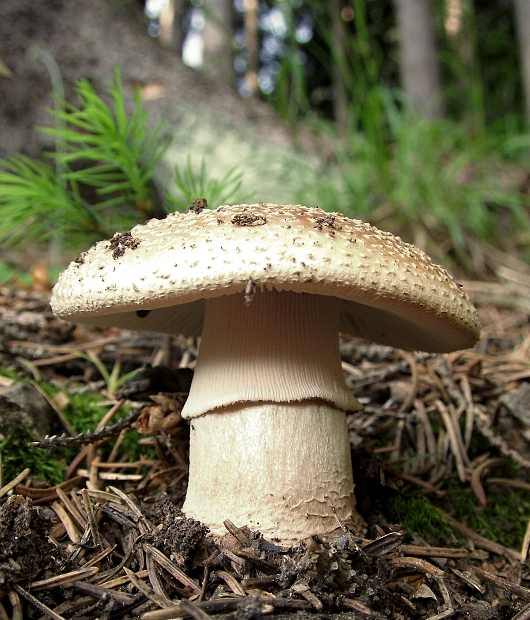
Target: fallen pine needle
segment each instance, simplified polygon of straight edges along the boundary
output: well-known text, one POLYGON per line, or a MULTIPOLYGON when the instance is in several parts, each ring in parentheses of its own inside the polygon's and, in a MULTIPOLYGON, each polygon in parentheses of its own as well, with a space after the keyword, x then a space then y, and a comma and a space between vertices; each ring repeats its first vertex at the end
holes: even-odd
POLYGON ((63 587, 67 587, 76 581, 90 577, 99 572, 99 567, 89 567, 66 573, 46 579, 33 582, 29 584, 29 589, 34 590, 41 590, 54 588, 59 586, 63 587))
POLYGON ((399 557, 391 559, 390 563, 394 566, 400 568, 413 568, 427 574, 437 577, 441 577, 445 576, 445 572, 432 564, 431 563, 421 559, 413 557, 399 557))
POLYGON ((506 590, 507 590, 520 597, 530 601, 530 589, 526 588, 483 569, 476 567, 475 572, 485 579, 506 590))
POLYGON ((12 480, 1 488, 0 489, 0 498, 4 496, 26 478, 31 472, 30 468, 26 468, 20 473, 12 480))
POLYGON ((37 599, 31 594, 18 585, 15 584, 14 587, 17 593, 21 595, 40 611, 47 615, 49 617, 55 620, 65 620, 65 618, 55 612, 43 603, 37 599))
POLYGON ((520 561, 520 553, 512 549, 490 540, 480 535, 473 530, 471 528, 460 522, 441 509, 439 507, 437 510, 448 523, 453 528, 460 532, 474 542, 479 547, 496 554, 504 557, 512 561, 520 561))
POLYGON ((525 562, 529 556, 530 544, 530 521, 529 519, 527 526, 522 545, 521 552, 521 562, 525 562))

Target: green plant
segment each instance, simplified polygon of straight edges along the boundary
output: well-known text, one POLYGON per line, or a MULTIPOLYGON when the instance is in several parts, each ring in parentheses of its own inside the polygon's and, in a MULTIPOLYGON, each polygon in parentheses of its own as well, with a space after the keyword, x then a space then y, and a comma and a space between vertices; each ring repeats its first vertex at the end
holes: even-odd
MULTIPOLYGON (((445 64, 452 63, 450 72, 461 80, 460 87, 465 90, 466 100, 449 119, 428 121, 417 118, 389 77, 388 72, 397 69, 395 61, 384 53, 385 40, 379 23, 383 18, 384 9, 364 0, 354 0, 351 4, 352 23, 348 26, 343 49, 336 49, 327 3, 310 2, 316 30, 322 43, 312 43, 312 52, 328 75, 332 74, 331 61, 339 67, 349 103, 347 132, 339 136, 335 124, 320 118, 317 124, 311 114, 286 95, 281 105, 285 116, 289 106, 298 111, 289 118, 311 125, 332 149, 332 160, 320 172, 309 166, 290 167, 287 182, 292 192, 290 200, 318 205, 328 211, 337 211, 367 220, 400 233, 408 240, 425 246, 439 260, 446 261, 448 255, 464 267, 469 267, 469 238, 495 242, 513 250, 514 242, 524 252, 530 250, 529 199, 517 184, 504 183, 514 169, 526 168, 530 136, 520 132, 520 126, 512 120, 486 125, 481 77, 477 74, 470 80, 455 49, 443 49, 445 64), (464 116, 464 122, 453 120, 464 116)), ((292 14, 297 4, 294 0, 285 0, 280 6, 289 6, 292 14)), ((288 92, 279 78, 276 93, 288 92)), ((465 18, 474 21, 468 5, 465 18)), ((304 48, 293 40, 291 44, 299 50, 304 48)))
POLYGON ((15 433, 10 433, 5 436, 0 435, 0 459, 3 483, 10 481, 25 468, 29 468, 33 476, 57 484, 63 481, 66 466, 64 458, 51 457, 47 450, 32 446, 33 437, 21 425, 15 433))
POLYGON ((0 366, 0 377, 14 380, 19 381, 23 381, 24 379, 23 375, 15 367, 11 366, 0 366))
MULTIPOLYGON (((78 433, 87 433, 95 431, 98 424, 108 411, 108 405, 104 405, 104 400, 101 394, 93 392, 85 392, 69 395, 69 402, 64 411, 65 416, 78 433)), ((135 429, 128 429, 125 434, 121 446, 121 453, 127 456, 130 461, 136 461, 142 457, 153 458, 154 454, 151 448, 141 445, 139 441, 141 436, 135 429)), ((125 404, 113 419, 112 423, 130 414, 130 410, 125 404)), ((101 448, 103 455, 107 456, 110 452, 113 442, 106 442, 101 448)))
MULTIPOLYGON (((388 518, 403 525, 409 534, 418 534, 431 543, 447 545, 459 538, 459 534, 453 530, 437 507, 445 510, 450 506, 451 516, 464 523, 481 535, 506 546, 516 549, 520 548, 526 529, 530 512, 530 494, 524 490, 500 487, 488 486, 487 491, 488 503, 486 507, 481 507, 471 489, 455 479, 448 479, 442 487, 446 494, 442 499, 429 499, 416 491, 402 489, 390 499, 388 518)), ((516 478, 517 474, 512 467, 510 475, 516 478)))
POLYGON ((436 507, 423 495, 411 492, 407 493, 402 491, 393 496, 389 505, 389 518, 394 522, 400 523, 405 529, 408 535, 418 534, 433 544, 446 544, 455 538, 453 531, 436 507))
MULTIPOLYGON (((18 426, 16 432, 8 432, 4 437, 0 431, 0 471, 4 483, 12 479, 26 467, 31 469, 32 475, 55 484, 62 482, 67 465, 77 452, 77 448, 56 448, 52 451, 32 446, 35 438, 22 426, 18 426)), ((94 432, 98 424, 108 411, 109 407, 101 393, 89 392, 68 393, 68 403, 62 412, 76 433, 87 433, 94 432)), ((150 459, 156 457, 153 449, 140 443, 141 435, 132 427, 126 431, 119 452, 132 462, 144 458, 150 459)), ((17 370, 7 367, 0 367, 0 376, 12 379, 18 382, 28 382, 27 378, 17 370)), ((50 397, 52 397, 61 389, 54 384, 43 381, 37 385, 50 397)), ((125 403, 113 418, 112 423, 130 414, 130 409, 125 403)), ((113 444, 109 441, 100 446, 104 457, 108 456, 113 444)), ((132 373, 127 376, 116 373, 118 383, 125 381, 132 373)), ((109 384, 112 385, 111 372, 106 371, 109 376, 109 384)))
POLYGON ((230 169, 219 179, 212 176, 208 171, 205 160, 201 159, 199 167, 194 167, 189 157, 184 166, 176 166, 174 179, 176 194, 167 196, 166 201, 171 209, 184 210, 197 198, 205 198, 211 208, 234 201, 243 202, 250 199, 250 195, 242 193, 242 174, 235 168, 230 169))
POLYGON ((77 432, 82 433, 94 431, 98 423, 108 410, 108 406, 103 405, 103 397, 99 393, 87 392, 82 392, 78 393, 73 393, 68 395, 68 403, 64 410, 65 417, 77 432))
POLYGON ((105 382, 107 395, 111 398, 115 398, 118 389, 125 383, 131 379, 141 371, 141 367, 122 374, 122 368, 120 360, 116 360, 110 372, 97 354, 89 350, 86 354, 80 355, 94 364, 105 382))
POLYGON ((4 285, 16 282, 31 285, 31 275, 16 266, 8 261, 0 260, 0 285, 4 285))
POLYGON ((54 168, 45 162, 31 160, 27 157, 19 155, 0 162, 0 205, 3 221, 0 239, 2 243, 16 245, 27 238, 39 241, 47 240, 58 229, 68 234, 92 236, 96 233, 103 236, 106 232, 96 211, 92 210, 86 205, 77 192, 69 192, 60 181, 54 168))
POLYGON ((62 149, 53 156, 66 171, 64 179, 74 185, 79 184, 94 188, 97 194, 99 210, 114 206, 124 207, 131 204, 147 215, 154 212, 152 181, 156 168, 167 146, 167 140, 161 136, 161 127, 149 128, 147 116, 140 97, 136 94, 132 111, 128 115, 119 71, 117 71, 110 91, 111 105, 107 104, 96 92, 92 85, 86 80, 80 80, 76 88, 81 103, 80 107, 67 103, 53 110, 53 115, 59 122, 55 128, 44 128, 43 132, 56 138, 62 149), (71 170, 78 162, 85 162, 82 168, 71 170))
POLYGON ((484 240, 517 239, 524 245, 524 236, 530 234, 530 225, 527 215, 528 204, 517 187, 503 186, 498 177, 509 166, 517 166, 517 159, 527 144, 523 137, 489 135, 471 139, 466 130, 451 120, 427 121, 416 118, 398 106, 390 94, 385 101, 385 123, 388 133, 383 151, 377 141, 373 143, 368 134, 352 130, 349 145, 338 153, 336 166, 327 173, 314 176, 301 175, 298 186, 294 188, 295 200, 317 202, 324 210, 338 211, 398 230, 407 238, 417 242, 426 239, 430 250, 441 259, 450 248, 461 262, 466 263, 468 236, 484 240), (381 164, 373 165, 378 157, 381 164), (501 220, 503 229, 498 228, 501 220))
POLYGON ((234 168, 219 179, 210 178, 203 160, 197 173, 191 166, 176 170, 175 193, 169 192, 163 202, 154 180, 156 169, 169 143, 161 127, 151 128, 140 97, 136 95, 129 112, 118 68, 106 98, 99 95, 87 80, 79 80, 76 89, 78 103, 57 102, 51 113, 55 125, 40 130, 55 139, 55 152, 45 154, 42 159, 33 159, 19 154, 0 161, 0 209, 2 220, 0 243, 15 246, 29 239, 39 242, 61 239, 76 249, 100 239, 110 237, 117 230, 122 230, 151 217, 164 217, 170 209, 184 209, 196 198, 207 197, 212 205, 227 201, 241 192, 242 176, 234 168))
POLYGON ((141 442, 142 436, 145 440, 145 434, 144 436, 136 430, 132 429, 125 433, 121 446, 121 452, 126 455, 130 462, 138 461, 142 459, 157 459, 157 454, 156 450, 154 447, 142 444, 141 442))
MULTIPOLYGON (((524 537, 530 512, 530 493, 525 490, 487 485, 487 492, 488 504, 484 507, 479 506, 476 498, 471 489, 463 486, 455 480, 449 480, 445 486, 447 493, 447 504, 451 506, 453 516, 464 522, 478 533, 490 539, 512 548, 519 549, 524 537)), ((512 477, 517 477, 516 473, 512 472, 512 477)))
POLYGON ((109 236, 119 227, 155 213, 154 194, 151 178, 167 144, 161 139, 159 129, 149 130, 146 114, 139 98, 135 99, 132 113, 128 117, 119 71, 116 72, 110 92, 111 104, 107 104, 85 79, 77 83, 78 106, 65 102, 57 105, 51 112, 57 126, 41 129, 45 133, 55 137, 58 150, 42 161, 18 155, 0 161, 0 206, 3 222, 0 240, 16 244, 29 237, 39 241, 45 240, 60 231, 75 244, 87 238, 91 240, 109 236), (52 166, 46 159, 55 159, 56 165, 52 166))

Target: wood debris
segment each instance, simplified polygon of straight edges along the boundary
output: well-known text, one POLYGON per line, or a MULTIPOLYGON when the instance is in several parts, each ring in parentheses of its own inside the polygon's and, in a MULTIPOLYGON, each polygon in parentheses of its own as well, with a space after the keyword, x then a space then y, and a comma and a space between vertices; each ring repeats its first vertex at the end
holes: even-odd
MULTIPOLYGON (((91 433, 73 433, 60 414, 69 397, 52 399, 60 431, 38 442, 42 448, 72 451, 64 482, 45 485, 27 467, 0 481, 0 617, 23 618, 32 613, 54 618, 189 618, 200 620, 231 612, 246 617, 304 612, 326 614, 343 612, 361 618, 449 618, 465 612, 471 618, 480 605, 488 605, 510 620, 530 620, 530 523, 517 551, 491 540, 440 508, 439 513, 460 536, 433 546, 382 518, 363 533, 351 531, 342 523, 337 540, 311 540, 286 551, 244 525, 225 521, 227 536, 223 544, 210 536, 202 525, 180 514, 187 477, 187 428, 180 415, 197 353, 196 343, 174 340, 172 349, 185 368, 142 371, 118 389, 109 390, 97 369, 98 362, 112 368, 127 357, 132 366, 147 368, 147 360, 158 359, 164 343, 155 337, 115 331, 72 330, 50 315, 45 303, 31 293, 0 290, 0 360, 39 381, 52 375, 58 384, 82 377, 77 389, 96 389, 110 396, 104 416, 91 433), (139 429, 141 445, 151 450, 149 457, 125 458, 124 443, 131 428, 139 429), (21 523, 26 529, 16 542, 12 533, 21 523), (33 558, 30 566, 21 560, 26 556, 33 558)), ((343 371, 364 409, 348 417, 352 442, 379 460, 374 475, 384 490, 411 487, 442 502, 447 496, 444 480, 457 478, 473 491, 478 505, 487 506, 494 488, 530 490, 527 480, 508 476, 502 469, 508 458, 530 467, 530 438, 524 434, 530 348, 526 313, 489 308, 484 339, 476 349, 447 355, 400 353, 389 348, 352 341, 342 342, 343 371), (477 453, 473 443, 479 432, 492 447, 477 453)), ((359 496, 363 497, 362 478, 372 480, 366 459, 357 478, 359 496)), ((10 388, 12 380, 5 376, 0 385, 10 388)))

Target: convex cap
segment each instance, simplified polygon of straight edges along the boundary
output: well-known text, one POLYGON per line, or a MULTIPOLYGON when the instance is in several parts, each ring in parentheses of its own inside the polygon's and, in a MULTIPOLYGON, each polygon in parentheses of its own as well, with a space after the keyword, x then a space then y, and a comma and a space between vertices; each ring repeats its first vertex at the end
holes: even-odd
POLYGON ((53 311, 62 318, 105 326, 118 326, 131 329, 197 335, 201 333, 204 299, 242 293, 250 288, 307 293, 337 297, 343 301, 341 331, 377 342, 406 349, 445 352, 470 346, 478 339, 479 327, 477 313, 462 288, 445 269, 433 263, 425 253, 397 237, 358 220, 300 205, 260 204, 222 206, 214 210, 171 214, 161 220, 154 219, 125 233, 118 233, 109 241, 100 241, 69 265, 54 288, 51 303, 53 311))

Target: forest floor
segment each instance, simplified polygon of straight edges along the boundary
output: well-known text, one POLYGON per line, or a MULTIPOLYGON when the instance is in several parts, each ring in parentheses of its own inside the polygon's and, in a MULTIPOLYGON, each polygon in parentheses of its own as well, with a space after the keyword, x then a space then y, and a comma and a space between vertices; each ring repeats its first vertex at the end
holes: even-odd
POLYGON ((530 620, 530 358, 529 310, 525 296, 474 284, 484 330, 476 348, 447 355, 414 354, 352 340, 342 341, 343 368, 348 382, 364 409, 348 417, 358 508, 366 521, 366 531, 359 533, 345 528, 333 543, 315 539, 286 551, 240 524, 226 522, 227 536, 222 546, 210 538, 204 526, 180 514, 187 483, 188 430, 179 413, 190 384, 197 351, 195 342, 116 330, 75 327, 52 317, 45 294, 13 287, 0 289, 0 618, 142 618, 146 620, 187 617, 202 620, 218 614, 233 618, 294 617, 425 619, 460 618, 530 620))

